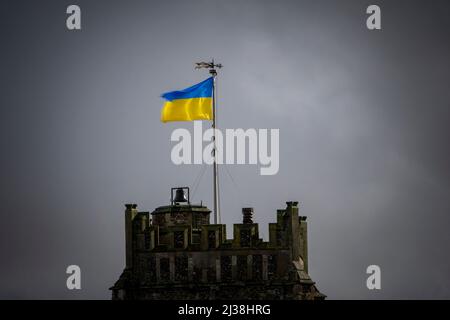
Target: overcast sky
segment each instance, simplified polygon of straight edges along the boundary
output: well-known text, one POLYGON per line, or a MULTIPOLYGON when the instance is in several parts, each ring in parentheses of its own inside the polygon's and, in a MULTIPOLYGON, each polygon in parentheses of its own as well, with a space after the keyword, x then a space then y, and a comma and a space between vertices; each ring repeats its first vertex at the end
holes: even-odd
MULTIPOLYGON (((371 299, 450 298, 450 156, 448 139, 450 135, 450 5, 448 1, 196 1, 3 1, 0 5, 0 60, 1 152, 0 298, 75 299, 83 298, 110 299, 110 288, 124 269, 124 203, 136 203, 143 212, 169 203, 171 186, 192 185, 202 167, 198 165, 175 166, 170 160, 171 132, 178 127, 193 129, 193 123, 160 123, 162 92, 185 88, 206 78, 207 72, 193 70, 194 62, 214 58, 225 66, 219 73, 218 121, 220 128, 280 128, 280 170, 276 176, 261 176, 255 165, 228 165, 234 183, 225 169, 220 172, 222 216, 230 238, 232 223, 240 223, 242 206, 253 206, 261 234, 267 239, 269 222, 275 222, 276 208, 284 208, 286 200, 299 200, 301 214, 308 216, 310 272, 319 289, 331 299, 371 299), (68 31, 65 24, 67 6, 76 3, 82 8, 82 31, 68 31), (66 266, 77 263, 82 269, 82 291, 66 290, 66 266), (373 263, 382 267, 382 290, 370 292, 366 287, 366 268, 373 263), (366 28, 366 6, 376 3, 382 8, 382 30, 370 31, 366 28)), ((211 171, 209 167, 192 200, 211 206, 211 171)))

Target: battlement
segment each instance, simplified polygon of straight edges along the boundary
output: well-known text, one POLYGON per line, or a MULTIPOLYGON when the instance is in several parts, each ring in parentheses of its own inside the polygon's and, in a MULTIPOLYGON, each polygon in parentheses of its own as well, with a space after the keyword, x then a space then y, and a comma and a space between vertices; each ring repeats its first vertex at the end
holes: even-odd
POLYGON ((298 202, 287 202, 285 209, 277 210, 276 223, 269 223, 269 241, 265 241, 259 237, 259 225, 253 222, 253 208, 243 208, 243 223, 233 225, 233 238, 227 238, 225 224, 210 224, 210 210, 202 205, 193 205, 188 201, 179 202, 173 201, 170 205, 158 207, 152 212, 139 212, 136 204, 127 204, 125 212, 126 240, 126 268, 121 277, 112 288, 114 299, 136 298, 143 299, 184 299, 211 298, 211 294, 217 298, 255 298, 273 299, 280 295, 287 299, 304 299, 309 295, 314 298, 324 298, 317 290, 308 274, 307 226, 306 217, 299 215, 298 202), (177 293, 165 290, 169 287, 177 287, 177 293), (244 285, 246 289, 236 291, 235 287, 244 285), (267 286, 273 286, 273 290, 266 292, 267 286), (254 287, 254 294, 247 291, 254 287), (138 291, 129 289, 139 287, 138 291))

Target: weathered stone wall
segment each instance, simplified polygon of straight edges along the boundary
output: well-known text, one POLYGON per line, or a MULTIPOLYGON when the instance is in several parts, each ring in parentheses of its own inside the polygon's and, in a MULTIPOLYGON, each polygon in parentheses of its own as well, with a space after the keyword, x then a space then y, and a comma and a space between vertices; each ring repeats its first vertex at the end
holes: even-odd
POLYGON ((323 297, 314 286, 303 286, 293 282, 291 283, 276 283, 264 285, 258 284, 214 285, 196 285, 186 286, 168 285, 150 288, 140 287, 134 290, 129 290, 123 299, 138 300, 307 300, 322 299, 323 297))
POLYGON ((269 241, 266 242, 259 238, 258 224, 252 222, 253 208, 244 208, 244 223, 234 225, 232 239, 226 239, 226 225, 216 224, 209 224, 209 210, 203 206, 179 205, 159 207, 152 214, 151 220, 148 212, 137 212, 136 205, 128 205, 125 212, 126 222, 126 268, 120 278, 112 288, 114 299, 320 299, 325 298, 317 289, 307 273, 308 262, 307 249, 307 232, 306 217, 298 217, 298 202, 287 202, 287 209, 277 211, 277 222, 269 225, 269 241))

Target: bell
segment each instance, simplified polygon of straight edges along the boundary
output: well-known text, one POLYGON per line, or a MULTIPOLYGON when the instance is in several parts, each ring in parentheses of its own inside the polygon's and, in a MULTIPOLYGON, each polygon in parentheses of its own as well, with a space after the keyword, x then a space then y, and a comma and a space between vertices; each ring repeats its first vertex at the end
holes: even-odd
POLYGON ((175 203, 184 202, 188 202, 184 189, 180 188, 178 188, 177 190, 176 188, 176 192, 174 200, 175 203))

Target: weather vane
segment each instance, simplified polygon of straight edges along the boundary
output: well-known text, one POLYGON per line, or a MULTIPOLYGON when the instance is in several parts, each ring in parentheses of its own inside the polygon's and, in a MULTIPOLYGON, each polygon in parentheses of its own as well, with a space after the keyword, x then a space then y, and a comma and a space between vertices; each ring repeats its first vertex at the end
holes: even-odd
POLYGON ((199 62, 195 63, 195 69, 198 69, 205 68, 209 69, 210 74, 216 75, 217 73, 215 69, 216 68, 222 68, 222 64, 216 64, 215 65, 214 60, 213 58, 211 62, 199 62))

